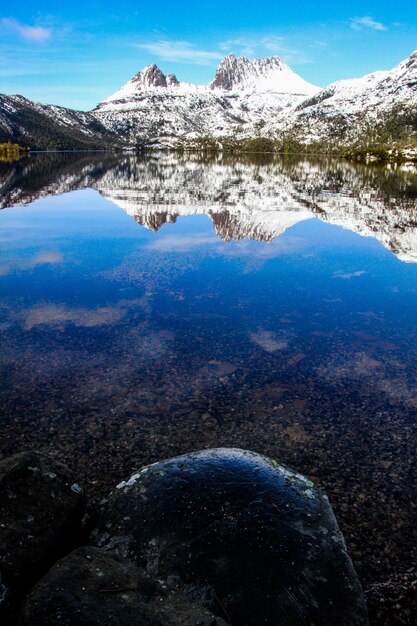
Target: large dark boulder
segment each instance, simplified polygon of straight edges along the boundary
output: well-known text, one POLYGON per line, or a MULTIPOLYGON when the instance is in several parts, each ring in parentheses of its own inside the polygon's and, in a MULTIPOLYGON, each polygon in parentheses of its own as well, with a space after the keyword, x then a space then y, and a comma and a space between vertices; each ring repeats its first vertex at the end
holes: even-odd
POLYGON ((22 608, 20 619, 21 626, 214 626, 227 626, 223 620, 197 606, 193 606, 182 592, 169 590, 156 581, 152 581, 137 568, 128 562, 120 563, 107 553, 91 546, 78 549, 57 563, 29 594, 22 608))
POLYGON ((261 455, 237 449, 215 449, 188 454, 143 468, 115 489, 104 506, 98 529, 93 534, 93 541, 114 555, 129 559, 144 568, 147 574, 174 589, 182 589, 192 601, 218 614, 235 626, 259 626, 263 624, 286 626, 361 626, 368 623, 361 588, 327 497, 308 479, 261 455))
POLYGON ((66 466, 39 452, 32 451, 18 454, 0 461, 0 570, 7 584, 23 587, 34 580, 69 549, 80 528, 84 501, 81 487, 76 482, 66 466))

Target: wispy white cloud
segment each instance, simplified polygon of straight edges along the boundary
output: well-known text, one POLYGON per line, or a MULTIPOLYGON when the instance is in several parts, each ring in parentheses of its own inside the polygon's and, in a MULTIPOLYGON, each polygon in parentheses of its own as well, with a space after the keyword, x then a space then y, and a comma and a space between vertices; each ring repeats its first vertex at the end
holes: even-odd
POLYGON ((252 57, 256 55, 256 53, 259 41, 252 39, 244 37, 237 37, 226 40, 220 44, 219 48, 225 53, 233 52, 233 53, 246 56, 248 57, 252 57))
POLYGON ((250 58, 259 57, 270 55, 278 55, 289 63, 307 64, 311 62, 310 58, 306 55, 305 51, 299 50, 289 44, 286 38, 278 35, 269 34, 261 37, 237 37, 226 40, 219 45, 220 50, 246 56, 250 58))
MULTIPOLYGON (((0 78, 23 76, 43 76, 56 74, 59 79, 60 88, 64 91, 65 87, 61 78, 67 72, 79 75, 88 73, 92 74, 103 71, 103 61, 98 58, 83 58, 82 53, 77 49, 78 57, 72 48, 66 48, 59 55, 58 47, 44 46, 32 48, 30 63, 28 61, 26 47, 14 43, 2 42, 0 36, 0 78)), ((107 77, 111 74, 116 77, 120 77, 120 59, 116 57, 105 64, 107 77)), ((89 83, 89 88, 92 92, 95 88, 89 83)), ((67 90, 74 91, 72 84, 67 90)), ((78 82, 77 89, 81 86, 78 82)))
POLYGON ((199 65, 209 65, 215 61, 219 61, 222 57, 221 52, 211 51, 198 48, 190 42, 186 41, 181 41, 159 40, 159 41, 136 44, 136 47, 147 51, 157 57, 166 61, 177 62, 182 62, 199 65))
POLYGON ((277 53, 279 51, 287 48, 286 41, 284 37, 275 35, 270 35, 263 37, 260 41, 261 45, 271 52, 277 53))
POLYGON ((147 249, 155 250, 161 252, 185 252, 200 247, 204 248, 208 245, 216 245, 222 243, 214 236, 196 235, 192 236, 184 235, 166 235, 148 244, 147 249))
POLYGON ((328 47, 328 42, 323 41, 319 40, 316 40, 309 44, 310 47, 315 48, 319 48, 323 49, 328 47))
POLYGON ((237 36, 218 43, 213 50, 203 49, 188 41, 178 41, 166 39, 161 39, 157 41, 136 44, 136 47, 146 51, 157 57, 166 61, 183 62, 200 65, 209 65, 222 59, 225 54, 232 52, 237 55, 241 55, 251 58, 272 55, 282 56, 287 62, 303 64, 312 62, 305 52, 290 45, 285 37, 271 34, 260 37, 237 36))
POLYGON ((366 272, 361 270, 360 271, 348 272, 345 273, 341 271, 338 271, 333 274, 333 278, 348 279, 349 279, 361 276, 365 274, 366 274, 366 272))
POLYGON ((304 64, 312 62, 311 60, 305 53, 305 51, 300 50, 288 44, 288 43, 284 37, 274 35, 270 35, 262 38, 260 44, 269 52, 275 55, 282 56, 287 62, 292 63, 304 64))
POLYGON ((24 321, 24 326, 25 330, 30 330, 35 326, 44 324, 49 325, 53 325, 58 323, 73 322, 74 326, 85 327, 91 327, 116 323, 124 316, 125 311, 117 307, 100 307, 96 309, 89 309, 81 307, 75 308, 67 307, 64 305, 48 304, 33 307, 25 310, 20 314, 24 321))
POLYGON ((375 20, 369 16, 365 16, 361 17, 350 18, 350 27, 356 30, 360 30, 366 28, 368 28, 379 31, 385 31, 389 28, 382 23, 375 20))
POLYGON ((20 22, 13 18, 0 18, 0 30, 10 32, 16 34, 27 41, 38 43, 42 43, 50 39, 53 31, 49 28, 45 28, 41 26, 31 26, 20 22))
POLYGON ((110 325, 115 324, 127 314, 129 310, 144 306, 143 298, 140 299, 124 300, 117 301, 113 306, 105 306, 92 309, 81 307, 70 307, 63 304, 48 303, 33 305, 35 306, 19 311, 17 314, 13 313, 12 317, 22 322, 25 330, 30 330, 34 327, 40 325, 53 325, 71 322, 76 326, 86 328, 104 325, 110 325))
POLYGON ((10 262, 0 265, 0 276, 4 276, 19 271, 30 270, 35 268, 40 265, 54 264, 63 262, 63 258, 61 254, 57 252, 42 252, 32 258, 25 260, 21 260, 10 262))
POLYGON ((269 353, 273 353, 280 350, 283 350, 288 347, 288 340, 286 334, 282 337, 277 336, 275 333, 261 329, 256 332, 250 333, 249 338, 250 336, 251 341, 259 346, 264 350, 269 353))

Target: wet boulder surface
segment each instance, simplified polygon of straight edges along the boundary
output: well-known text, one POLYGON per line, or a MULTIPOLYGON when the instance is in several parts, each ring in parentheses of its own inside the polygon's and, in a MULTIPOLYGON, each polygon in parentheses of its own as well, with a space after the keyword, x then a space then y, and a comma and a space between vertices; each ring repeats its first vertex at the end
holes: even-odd
POLYGON ((56 564, 36 586, 28 596, 23 606, 19 622, 21 626, 105 626, 226 626, 224 621, 202 608, 191 603, 183 593, 171 590, 157 581, 153 581, 130 562, 117 562, 110 554, 93 547, 83 547, 76 550, 56 564))
POLYGON ((39 577, 46 569, 69 549, 80 528, 84 505, 84 499, 81 487, 76 483, 71 473, 66 466, 39 452, 29 451, 0 460, 0 573, 2 582, 0 586, 0 596, 4 595, 6 601, 8 593, 2 594, 1 589, 18 586, 23 589, 39 577))
POLYGON ((98 528, 92 533, 92 542, 118 558, 132 561, 151 578, 161 581, 170 589, 182 591, 192 602, 222 617, 227 623, 240 626, 280 625, 285 626, 361 626, 368 623, 362 590, 346 549, 344 541, 327 498, 309 479, 264 456, 244 450, 219 448, 188 454, 145 467, 117 486, 104 505, 98 528))

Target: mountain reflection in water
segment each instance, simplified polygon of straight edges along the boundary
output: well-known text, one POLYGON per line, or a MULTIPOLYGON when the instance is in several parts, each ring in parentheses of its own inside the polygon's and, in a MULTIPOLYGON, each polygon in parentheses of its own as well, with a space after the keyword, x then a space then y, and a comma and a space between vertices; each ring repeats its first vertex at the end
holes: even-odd
POLYGON ((186 157, 164 154, 140 158, 126 154, 101 153, 93 154, 38 154, 13 164, 0 164, 0 313, 2 386, 1 454, 33 447, 55 454, 75 468, 92 496, 98 498, 138 466, 196 448, 225 445, 249 448, 267 454, 311 476, 328 491, 361 577, 367 582, 407 568, 417 558, 415 483, 416 474, 417 344, 417 176, 412 167, 359 166, 338 159, 246 159, 186 157))
POLYGON ((20 162, 0 172, 0 208, 30 202, 41 197, 80 189, 93 188, 127 212, 140 224, 156 231, 164 224, 175 222, 178 216, 205 214, 209 216, 219 237, 225 241, 247 238, 265 242, 271 241, 296 223, 314 217, 367 236, 373 236, 404 261, 417 262, 417 170, 414 166, 382 167, 357 165, 334 159, 309 161, 290 158, 259 163, 213 159, 181 159, 171 155, 137 160, 134 156, 99 155, 45 155, 20 162))

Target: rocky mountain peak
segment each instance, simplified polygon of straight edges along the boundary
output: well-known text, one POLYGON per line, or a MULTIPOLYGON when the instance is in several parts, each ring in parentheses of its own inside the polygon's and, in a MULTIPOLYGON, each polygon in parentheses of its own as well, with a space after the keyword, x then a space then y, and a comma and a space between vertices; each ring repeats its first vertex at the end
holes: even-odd
POLYGON ((273 57, 261 59, 256 59, 252 61, 245 57, 237 57, 233 54, 228 54, 218 66, 214 80, 209 84, 212 89, 220 89, 229 91, 251 81, 261 78, 266 78, 271 71, 289 69, 283 61, 278 57, 273 57))
POLYGON ((240 79, 244 77, 247 73, 251 64, 247 58, 243 57, 236 58, 234 54, 228 54, 221 62, 217 68, 214 80, 210 84, 211 89, 220 89, 230 91, 238 84, 240 79))
POLYGON ((249 90, 261 92, 266 91, 277 91, 299 93, 309 93, 317 89, 297 75, 291 69, 280 57, 276 56, 251 60, 245 57, 237 57, 233 54, 228 54, 221 62, 217 69, 214 80, 208 85, 212 89, 219 89, 223 91, 232 91, 249 90))
MULTIPOLYGON (((144 93, 152 92, 155 90, 162 90, 180 87, 180 83, 174 74, 165 75, 156 64, 150 64, 138 73, 111 96, 103 102, 117 102, 124 103, 139 96, 144 93)), ((98 106, 99 109, 102 102, 98 106)))
POLYGON ((152 65, 147 66, 134 77, 133 82, 139 83, 141 86, 148 87, 159 87, 166 88, 167 84, 166 76, 163 73, 155 64, 150 64, 152 65))
POLYGON ((168 87, 176 87, 180 84, 177 78, 174 74, 168 74, 166 77, 166 82, 168 87))

